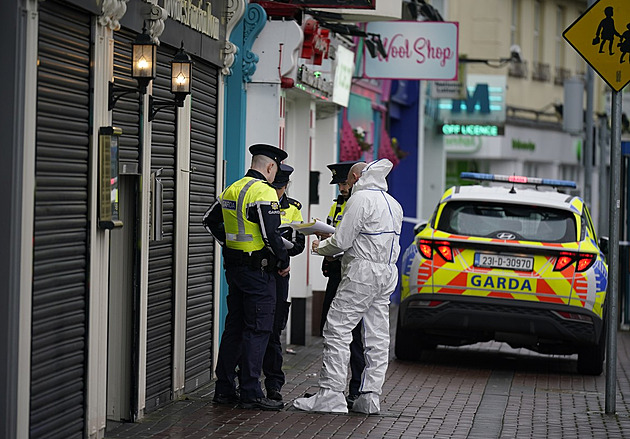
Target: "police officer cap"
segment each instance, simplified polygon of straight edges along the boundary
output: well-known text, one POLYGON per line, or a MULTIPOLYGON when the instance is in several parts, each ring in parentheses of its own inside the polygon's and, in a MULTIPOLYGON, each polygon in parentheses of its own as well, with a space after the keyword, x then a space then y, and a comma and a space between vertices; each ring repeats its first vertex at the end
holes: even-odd
POLYGON ((287 158, 288 154, 284 151, 274 146, 267 144, 254 144, 249 147, 250 153, 254 156, 259 155, 263 155, 272 158, 280 167, 280 162, 287 158))
POLYGON ((275 177, 274 181, 272 185, 274 188, 279 189, 287 185, 289 181, 289 178, 294 169, 290 166, 285 164, 280 164, 280 168, 275 177))
POLYGON ((332 174, 332 179, 330 184, 335 184, 342 183, 346 182, 348 174, 351 168, 355 164, 359 161, 347 161, 338 163, 326 165, 331 170, 332 174))

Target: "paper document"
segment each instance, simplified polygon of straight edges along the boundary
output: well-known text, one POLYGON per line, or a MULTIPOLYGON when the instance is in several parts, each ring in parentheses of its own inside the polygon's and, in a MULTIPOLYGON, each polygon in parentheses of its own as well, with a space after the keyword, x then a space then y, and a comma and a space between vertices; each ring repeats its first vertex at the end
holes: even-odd
POLYGON ((323 222, 319 220, 315 220, 308 223, 293 223, 287 224, 295 230, 296 230, 305 235, 311 235, 317 232, 334 234, 335 229, 334 227, 323 222))
MULTIPOLYGON (((328 256, 332 259, 337 259, 341 258, 344 254, 344 252, 341 252, 332 256, 328 256)), ((311 250, 311 254, 313 255, 322 256, 316 251, 311 250)))
POLYGON ((285 247, 285 249, 292 249, 294 246, 294 244, 290 241, 286 239, 283 237, 281 237, 283 243, 285 247))

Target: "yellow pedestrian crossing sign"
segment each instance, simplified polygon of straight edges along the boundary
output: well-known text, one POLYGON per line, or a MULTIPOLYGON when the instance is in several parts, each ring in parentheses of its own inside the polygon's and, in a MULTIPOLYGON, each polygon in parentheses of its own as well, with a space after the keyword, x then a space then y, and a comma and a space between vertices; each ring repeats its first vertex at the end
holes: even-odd
POLYGON ((604 80, 614 91, 621 91, 630 81, 630 0, 598 0, 564 31, 563 36, 566 40, 604 80))

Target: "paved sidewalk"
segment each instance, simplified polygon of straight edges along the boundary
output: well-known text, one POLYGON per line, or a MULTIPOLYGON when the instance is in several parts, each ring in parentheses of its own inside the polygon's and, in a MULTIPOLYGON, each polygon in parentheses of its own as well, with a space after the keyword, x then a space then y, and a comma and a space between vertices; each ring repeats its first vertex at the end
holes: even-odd
MULTIPOLYGON (((578 375, 576 369, 576 357, 545 356, 494 342, 459 348, 441 348, 425 353, 420 363, 391 360, 381 400, 382 414, 369 416, 356 414, 342 415, 307 413, 295 410, 290 403, 280 412, 245 410, 212 404, 213 386, 208 386, 145 417, 140 423, 122 425, 106 434, 106 438, 328 438, 531 438, 630 438, 630 332, 620 332, 618 336, 618 353, 616 415, 605 415, 605 375, 597 377, 578 375)), ((321 338, 316 343, 308 347, 288 346, 296 351, 295 355, 285 354, 286 384, 282 391, 286 402, 316 389, 322 349, 321 338)))

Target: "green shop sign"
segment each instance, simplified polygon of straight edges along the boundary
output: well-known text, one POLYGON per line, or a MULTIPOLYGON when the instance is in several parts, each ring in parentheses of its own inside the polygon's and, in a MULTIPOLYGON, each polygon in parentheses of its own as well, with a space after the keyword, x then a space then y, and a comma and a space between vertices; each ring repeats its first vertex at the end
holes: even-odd
POLYGON ((528 141, 530 142, 521 141, 516 139, 512 139, 512 149, 528 150, 533 151, 535 150, 536 146, 534 142, 528 141))
POLYGON ((474 153, 480 150, 483 143, 483 137, 477 136, 443 136, 443 143, 445 150, 450 153, 474 153))
POLYGON ((495 137, 504 134, 504 125, 486 124, 443 124, 438 126, 438 133, 447 136, 457 135, 478 136, 486 136, 495 137))

